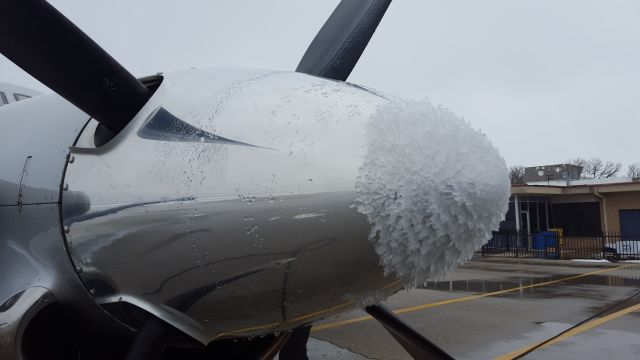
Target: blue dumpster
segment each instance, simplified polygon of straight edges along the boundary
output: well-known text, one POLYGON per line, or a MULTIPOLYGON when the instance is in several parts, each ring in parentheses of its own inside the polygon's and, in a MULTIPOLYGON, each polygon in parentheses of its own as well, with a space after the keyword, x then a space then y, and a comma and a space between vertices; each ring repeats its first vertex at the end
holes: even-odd
POLYGON ((543 250, 547 247, 556 247, 557 241, 557 232, 544 231, 533 234, 533 249, 538 250, 543 250))

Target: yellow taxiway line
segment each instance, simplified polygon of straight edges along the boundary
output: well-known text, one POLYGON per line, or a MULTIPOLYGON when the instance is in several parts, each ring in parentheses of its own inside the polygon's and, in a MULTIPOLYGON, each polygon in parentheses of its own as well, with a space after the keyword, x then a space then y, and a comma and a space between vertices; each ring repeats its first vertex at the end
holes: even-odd
POLYGON ((640 304, 631 306, 603 317, 594 319, 574 328, 559 336, 545 343, 542 341, 520 348, 509 353, 494 358, 494 360, 512 360, 534 348, 540 349, 565 340, 600 325, 635 311, 640 311, 640 304))
MULTIPOLYGON (((468 301, 486 297, 499 295, 512 292, 533 288, 545 286, 571 280, 602 273, 621 269, 633 266, 637 266, 637 264, 629 264, 611 268, 603 269, 550 281, 511 288, 493 292, 484 293, 463 297, 446 300, 393 310, 394 314, 400 314, 412 312, 434 307, 468 301)), ((350 324, 371 320, 372 316, 364 316, 335 322, 314 325, 311 330, 313 332, 335 328, 350 324)))

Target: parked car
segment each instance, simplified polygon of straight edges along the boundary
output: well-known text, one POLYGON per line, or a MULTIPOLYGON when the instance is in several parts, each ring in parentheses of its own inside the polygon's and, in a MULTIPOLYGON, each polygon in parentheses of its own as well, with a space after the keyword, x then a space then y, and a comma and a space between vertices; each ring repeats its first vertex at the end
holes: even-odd
POLYGON ((627 260, 640 259, 640 238, 630 239, 620 240, 614 243, 605 243, 604 250, 604 258, 612 260, 627 260))

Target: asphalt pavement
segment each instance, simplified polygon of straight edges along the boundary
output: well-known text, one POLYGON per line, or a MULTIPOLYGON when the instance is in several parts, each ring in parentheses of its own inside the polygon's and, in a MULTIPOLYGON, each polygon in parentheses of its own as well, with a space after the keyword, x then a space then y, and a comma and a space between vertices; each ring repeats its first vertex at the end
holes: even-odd
MULTIPOLYGON (((421 288, 399 292, 384 303, 419 332, 457 359, 513 359, 519 356, 526 359, 640 359, 640 263, 585 262, 503 258, 475 258, 441 281, 427 283, 421 288)), ((309 346, 309 359, 359 360, 364 359, 395 360, 412 359, 378 322, 360 310, 327 319, 313 327, 309 346)))

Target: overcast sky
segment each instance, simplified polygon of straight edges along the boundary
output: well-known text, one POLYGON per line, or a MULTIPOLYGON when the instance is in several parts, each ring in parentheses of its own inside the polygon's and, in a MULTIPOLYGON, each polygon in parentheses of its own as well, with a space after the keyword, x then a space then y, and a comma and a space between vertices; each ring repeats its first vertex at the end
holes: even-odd
MULTIPOLYGON (((516 0, 487 1, 467 0, 395 0, 348 81, 412 99, 428 98, 434 103, 446 106, 487 134, 510 165, 521 164, 526 166, 558 163, 574 157, 599 157, 624 163, 640 162, 639 140, 640 132, 640 1, 603 0, 599 1, 516 0)), ((52 4, 75 23, 136 76, 189 68, 228 66, 294 70, 306 47, 340 0, 203 0, 197 1, 51 0, 52 4)), ((46 88, 0 55, 0 80, 41 90, 46 88)))

